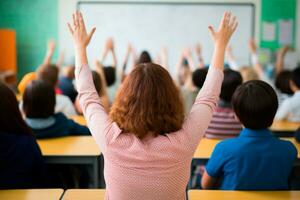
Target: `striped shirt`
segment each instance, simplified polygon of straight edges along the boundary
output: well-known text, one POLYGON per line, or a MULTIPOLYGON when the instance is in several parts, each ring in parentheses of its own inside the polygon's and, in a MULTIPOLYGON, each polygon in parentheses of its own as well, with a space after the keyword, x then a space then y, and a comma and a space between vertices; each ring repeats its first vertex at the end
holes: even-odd
POLYGON ((220 102, 213 114, 213 117, 205 135, 207 138, 216 139, 223 139, 230 138, 238 136, 241 130, 242 130, 242 126, 240 122, 236 119, 235 114, 229 103, 223 102, 225 101, 220 100, 220 102))

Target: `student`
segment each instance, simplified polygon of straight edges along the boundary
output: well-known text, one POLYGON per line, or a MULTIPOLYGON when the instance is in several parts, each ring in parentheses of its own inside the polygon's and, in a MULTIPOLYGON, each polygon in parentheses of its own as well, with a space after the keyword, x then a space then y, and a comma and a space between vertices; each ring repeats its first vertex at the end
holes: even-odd
POLYGON ((62 75, 59 79, 58 86, 62 92, 62 94, 68 97, 69 97, 72 102, 75 102, 77 95, 78 94, 73 83, 75 76, 74 72, 75 68, 75 67, 71 65, 69 66, 65 66, 62 71, 62 75))
POLYGON ((297 151, 291 142, 281 140, 273 136, 268 129, 272 124, 278 106, 278 102, 276 94, 272 87, 263 81, 255 80, 243 84, 236 90, 232 98, 232 102, 233 108, 239 120, 245 127, 237 138, 225 140, 219 143, 215 148, 212 155, 209 160, 202 178, 202 189, 210 189, 216 186, 219 181, 219 188, 223 190, 286 190, 290 187, 288 181, 294 163, 297 158, 297 151))
POLYGON ((112 38, 109 38, 106 42, 105 47, 103 53, 101 57, 101 61, 100 61, 103 66, 103 70, 105 77, 107 87, 111 87, 115 83, 116 79, 116 74, 117 58, 115 52, 115 47, 114 42, 112 38), (104 65, 106 58, 109 53, 111 53, 113 60, 112 64, 107 66, 105 65, 104 65))
POLYGON ((108 116, 100 102, 99 98, 92 81, 92 76, 88 66, 86 49, 96 28, 87 34, 81 13, 77 12, 73 17, 73 28, 69 23, 69 28, 74 41, 76 60, 75 79, 83 112, 96 142, 104 156, 105 162, 106 199, 165 199, 186 199, 186 188, 189 178, 191 160, 200 140, 203 136, 212 116, 212 112, 216 106, 221 87, 223 76, 224 55, 226 46, 237 25, 235 18, 231 18, 231 14, 225 12, 218 31, 209 27, 215 46, 214 53, 205 83, 198 95, 190 114, 184 121, 183 105, 177 88, 168 72, 162 67, 152 63, 140 64, 130 73, 121 86, 116 99, 108 116))
MULTIPOLYGON (((23 94, 28 83, 36 79, 36 72, 30 72, 26 74, 25 74, 18 85, 18 90, 21 95, 23 94)), ((47 50, 42 64, 40 65, 42 66, 47 65, 51 65, 51 61, 53 57, 55 49, 55 43, 53 40, 49 40, 47 44, 47 50)), ((62 53, 56 63, 57 66, 60 66, 62 63, 62 53)), ((58 89, 57 92, 61 93, 60 89, 59 91, 58 89)))
POLYGON ((24 121, 19 110, 17 100, 13 92, 6 86, 2 83, 0 83, 0 94, 3 98, 0 98, 0 167, 0 189, 36 188, 45 187, 45 182, 44 182, 46 173, 41 152, 31 130, 24 121))
MULTIPOLYGON (((95 86, 95 88, 100 98, 100 101, 104 108, 107 113, 110 111, 110 105, 109 100, 107 94, 107 89, 103 68, 99 61, 96 61, 95 63, 97 70, 98 71, 92 71, 92 74, 93 82, 95 86)), ((79 103, 79 99, 77 97, 76 102, 76 109, 79 114, 83 114, 79 103)))
POLYGON ((184 102, 184 106, 185 114, 188 115, 191 110, 192 107, 199 92, 203 85, 205 81, 208 70, 205 68, 198 68, 200 69, 196 69, 192 74, 192 87, 181 87, 181 91, 183 98, 184 102))
POLYGON ((287 120, 293 122, 300 122, 300 67, 299 67, 292 71, 292 73, 290 83, 290 88, 293 92, 294 93, 293 96, 288 98, 284 100, 278 110, 275 118, 277 119, 275 120, 287 120))
MULTIPOLYGON (((57 66, 55 65, 44 65, 39 68, 36 73, 37 77, 37 79, 46 82, 53 87, 54 90, 58 84, 58 76, 59 70, 57 66)), ((69 117, 73 116, 77 114, 74 107, 73 103, 71 101, 67 96, 59 94, 56 93, 56 96, 55 113, 63 112, 62 113, 69 117)))
POLYGON ((242 126, 240 122, 236 118, 232 106, 231 102, 232 96, 238 86, 242 84, 242 78, 239 72, 229 69, 225 69, 224 74, 224 78, 221 89, 220 100, 216 109, 213 114, 211 122, 206 132, 205 137, 213 139, 223 139, 238 136, 241 130, 242 130, 242 126))
POLYGON ((46 138, 63 136, 72 135, 89 135, 90 133, 87 127, 79 125, 72 120, 68 119, 63 113, 55 113, 55 105, 56 101, 55 94, 53 86, 48 83, 41 80, 34 80, 29 83, 25 90, 23 97, 23 110, 25 114, 26 118, 25 120, 27 124, 33 131, 36 135, 37 138, 46 138))

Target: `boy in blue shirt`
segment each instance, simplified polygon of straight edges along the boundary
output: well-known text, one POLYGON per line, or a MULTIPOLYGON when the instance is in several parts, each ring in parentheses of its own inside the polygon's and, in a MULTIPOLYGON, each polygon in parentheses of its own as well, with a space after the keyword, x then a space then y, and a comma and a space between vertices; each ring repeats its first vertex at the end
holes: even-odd
POLYGON ((206 167, 202 180, 202 189, 209 189, 217 187, 223 190, 284 190, 289 189, 288 180, 294 163, 297 158, 297 151, 291 142, 281 140, 272 136, 272 133, 267 128, 271 126, 278 107, 278 101, 275 91, 266 82, 256 80, 254 81, 249 81, 237 88, 232 98, 232 102, 235 113, 239 120, 245 127, 241 132, 239 137, 222 141, 216 146, 212 155, 206 167))

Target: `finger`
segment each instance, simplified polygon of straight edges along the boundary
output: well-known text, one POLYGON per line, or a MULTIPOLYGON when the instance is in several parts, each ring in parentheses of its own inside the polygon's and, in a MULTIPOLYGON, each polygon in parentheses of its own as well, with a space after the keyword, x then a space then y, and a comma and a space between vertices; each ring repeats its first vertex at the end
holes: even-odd
POLYGON ((233 28, 236 22, 236 16, 234 16, 234 17, 230 19, 229 26, 229 27, 233 28))
POLYGON ((81 12, 79 12, 79 22, 81 27, 84 28, 85 28, 85 25, 83 17, 81 12))
POLYGON ((235 30, 236 30, 238 26, 238 22, 236 21, 234 25, 233 24, 233 28, 232 31, 235 32, 235 30))
POLYGON ((211 26, 208 27, 208 28, 210 32, 210 34, 214 36, 215 35, 215 31, 213 27, 211 26))
POLYGON ((227 12, 224 12, 221 20, 220 27, 219 28, 223 27, 225 23, 226 15, 227 17, 227 12))
POLYGON ((73 35, 74 32, 70 24, 71 23, 67 23, 70 33, 73 35))
POLYGON ((231 12, 228 12, 228 13, 225 20, 225 26, 227 26, 228 27, 230 23, 231 19, 231 12))
POLYGON ((72 14, 73 19, 73 23, 74 27, 77 27, 76 18, 75 13, 72 14))
POLYGON ((76 11, 76 23, 78 26, 78 28, 81 28, 81 25, 79 21, 80 21, 79 18, 80 20, 80 16, 79 11, 76 11))
POLYGON ((88 41, 90 41, 93 35, 96 30, 95 26, 88 35, 88 41))

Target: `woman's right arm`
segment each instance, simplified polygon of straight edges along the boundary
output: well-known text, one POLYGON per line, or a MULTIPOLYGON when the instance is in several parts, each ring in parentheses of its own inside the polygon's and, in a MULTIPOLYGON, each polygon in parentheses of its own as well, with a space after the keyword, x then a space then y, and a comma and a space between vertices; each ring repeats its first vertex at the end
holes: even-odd
POLYGON ((92 36, 95 31, 95 28, 88 34, 85 27, 82 15, 80 12, 76 12, 76 14, 73 14, 73 28, 69 23, 68 25, 74 41, 76 63, 75 66, 75 78, 78 92, 78 96, 81 107, 89 128, 93 136, 97 143, 100 147, 102 151, 105 150, 106 142, 109 133, 119 133, 120 131, 117 125, 110 120, 103 106, 101 105, 100 100, 93 83, 92 76, 91 72, 88 66, 87 56, 86 52, 86 48, 91 40, 92 36))
POLYGON ((224 60, 225 53, 226 47, 232 35, 237 27, 237 22, 235 17, 232 17, 230 13, 225 12, 221 21, 218 31, 215 31, 213 27, 209 26, 210 32, 215 45, 213 55, 210 66, 204 85, 198 95, 192 108, 190 113, 186 119, 183 125, 182 130, 188 135, 190 143, 192 144, 192 148, 196 148, 199 142, 200 138, 202 138, 211 120, 213 112, 216 106, 218 101, 222 83, 223 78, 224 60))

